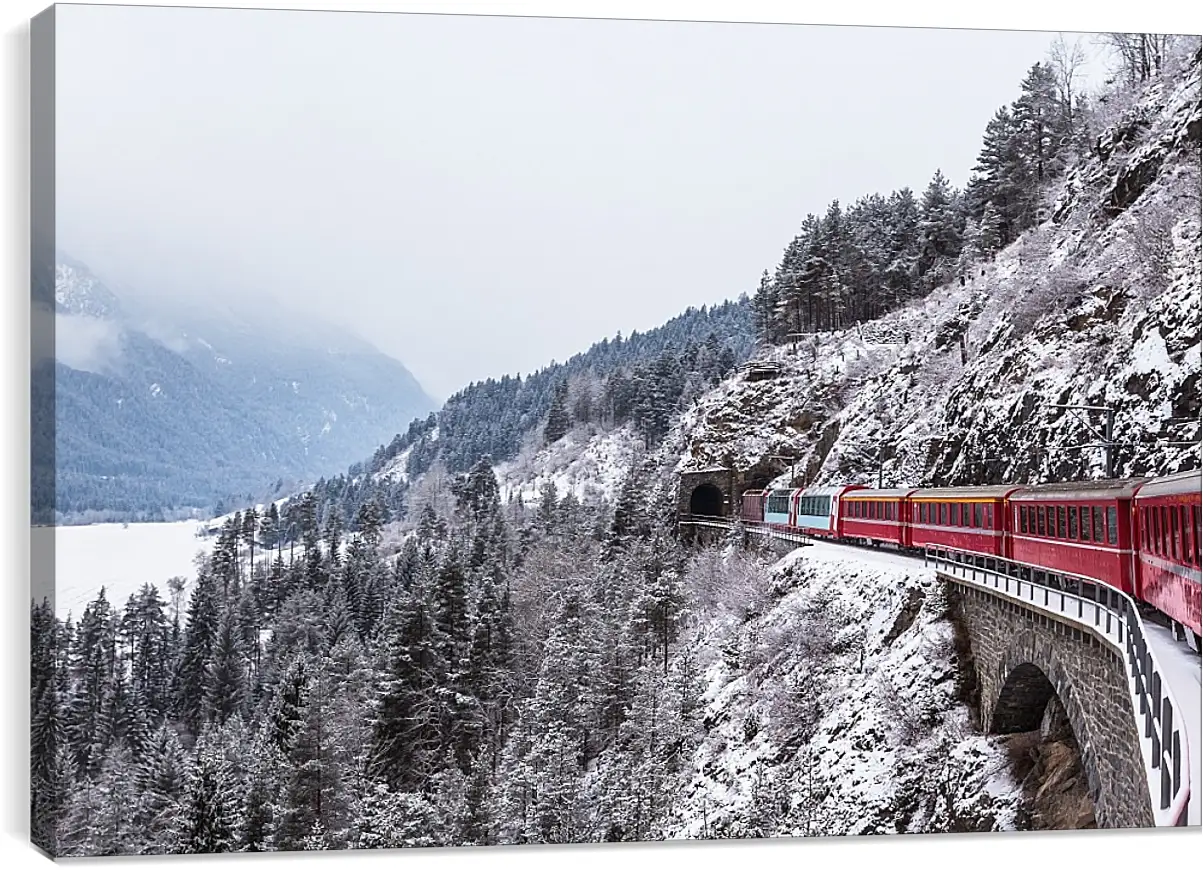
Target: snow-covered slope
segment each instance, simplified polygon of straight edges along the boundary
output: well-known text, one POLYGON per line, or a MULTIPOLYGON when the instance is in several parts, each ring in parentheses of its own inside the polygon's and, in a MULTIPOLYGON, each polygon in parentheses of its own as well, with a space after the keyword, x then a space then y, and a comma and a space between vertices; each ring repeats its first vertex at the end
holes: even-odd
POLYGON ((770 568, 767 583, 778 598, 745 622, 713 620, 695 651, 706 665, 705 735, 695 753, 693 777, 678 800, 673 837, 789 836, 1016 829, 1022 788, 1012 779, 1006 749, 1001 743, 974 732, 969 708, 959 700, 958 659, 942 587, 920 561, 821 543, 793 551, 770 568))
POLYGON ((817 482, 877 482, 880 467, 883 485, 961 484, 991 480, 1035 482, 1106 473, 1104 450, 1081 447, 1100 440, 1104 416, 1049 407, 1053 405, 1107 406, 1114 410, 1115 476, 1167 473, 1197 465, 1200 430, 1200 80, 1198 54, 1185 76, 1155 83, 1118 118, 1091 155, 1072 168, 1050 204, 1047 219, 989 261, 975 264, 970 277, 862 327, 820 335, 762 354, 783 366, 779 378, 751 381, 736 375, 703 399, 679 425, 685 445, 679 470, 718 464, 780 473, 784 464, 767 459, 769 454, 798 456, 797 476, 817 482))
POLYGON ((525 452, 516 459, 500 464, 495 468, 503 504, 515 499, 529 505, 537 504, 547 483, 553 483, 557 491, 557 498, 561 499, 570 491, 579 502, 590 504, 602 499, 612 502, 644 443, 629 424, 609 431, 595 426, 579 426, 571 430, 560 440, 533 452, 525 452))

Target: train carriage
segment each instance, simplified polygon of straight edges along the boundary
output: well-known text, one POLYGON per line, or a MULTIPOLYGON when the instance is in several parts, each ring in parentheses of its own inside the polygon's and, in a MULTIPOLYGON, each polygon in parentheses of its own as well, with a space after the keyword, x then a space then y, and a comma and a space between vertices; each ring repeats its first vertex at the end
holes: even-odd
POLYGON ((910 546, 917 548, 936 546, 1000 557, 1005 556, 1004 531, 1004 512, 1007 498, 1020 487, 1012 485, 923 489, 916 490, 908 496, 910 535, 910 546))
POLYGON ((808 534, 833 538, 842 536, 840 509, 841 498, 851 491, 859 491, 867 488, 860 485, 840 485, 832 486, 814 487, 801 491, 798 500, 793 524, 796 529, 808 534))
POLYGON ((1138 488, 1132 503, 1135 528, 1133 534, 1136 557, 1135 583, 1139 597, 1194 634, 1197 648, 1200 634, 1200 549, 1203 530, 1201 523, 1201 473, 1196 470, 1149 481, 1138 488))
POLYGON ((769 490, 748 490, 741 495, 740 518, 745 523, 754 523, 758 524, 764 521, 765 513, 765 505, 769 490))
POLYGON ((1024 487, 1009 498, 1009 559, 1041 569, 1086 576, 1112 586, 1136 597, 1131 520, 1132 500, 1145 478, 1055 483, 1024 487))
POLYGON ((782 488, 768 491, 766 495, 763 519, 766 525, 775 527, 788 528, 793 526, 796 513, 797 501, 802 492, 802 489, 788 489, 782 488))
POLYGON ((916 491, 916 489, 862 489, 845 494, 840 501, 841 529, 840 534, 842 538, 859 539, 876 543, 889 543, 902 548, 910 548, 910 527, 906 520, 909 496, 916 491))

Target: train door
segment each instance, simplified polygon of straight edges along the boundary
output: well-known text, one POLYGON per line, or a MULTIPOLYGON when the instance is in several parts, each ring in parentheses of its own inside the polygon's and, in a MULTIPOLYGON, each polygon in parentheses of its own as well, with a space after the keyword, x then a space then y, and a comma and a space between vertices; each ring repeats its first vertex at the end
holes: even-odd
POLYGON ((1001 542, 1001 552, 1004 559, 1011 560, 1013 556, 1013 547, 1012 534, 1017 526, 1016 515, 1020 508, 1012 504, 1009 498, 1004 496, 1000 503, 1001 508, 999 512, 1000 528, 1002 537, 1001 542))

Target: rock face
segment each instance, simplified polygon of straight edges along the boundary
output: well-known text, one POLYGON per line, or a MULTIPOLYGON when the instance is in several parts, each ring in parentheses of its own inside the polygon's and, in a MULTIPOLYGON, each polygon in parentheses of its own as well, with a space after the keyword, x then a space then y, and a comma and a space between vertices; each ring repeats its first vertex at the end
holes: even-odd
POLYGON ((1096 828, 1097 823, 1087 775, 1082 762, 1080 745, 1074 736, 1068 717, 1059 700, 1055 697, 1050 701, 1040 728, 1007 736, 1000 741, 1008 749, 1014 764, 1013 776, 1020 781, 1024 797, 1021 812, 1025 828, 1036 830, 1074 830, 1096 828))
POLYGON ((1053 199, 1049 218, 988 262, 980 263, 965 286, 950 285, 875 322, 770 350, 762 356, 780 367, 772 380, 734 376, 705 398, 680 424, 685 440, 681 468, 728 463, 738 471, 762 462, 770 453, 795 457, 799 483, 857 483, 890 486, 1046 481, 1086 476, 1168 473, 1196 466, 1200 408, 1201 329, 1200 282, 1200 65, 1198 56, 1181 74, 1153 84, 1121 111, 1091 154, 1069 169, 1053 199), (1108 470, 1105 451, 1096 447, 1104 415, 1067 410, 1053 405, 1109 406, 1114 412, 1114 464, 1108 470))

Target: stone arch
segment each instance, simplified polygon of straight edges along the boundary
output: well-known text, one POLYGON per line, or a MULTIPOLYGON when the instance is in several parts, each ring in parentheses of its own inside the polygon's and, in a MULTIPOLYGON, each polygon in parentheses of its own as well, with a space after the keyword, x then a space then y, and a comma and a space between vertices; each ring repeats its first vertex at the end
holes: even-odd
POLYGON ((1030 662, 1019 665, 1007 674, 994 708, 990 726, 990 733, 1003 734, 1032 731, 1040 727, 1044 714, 1055 694, 1055 687, 1040 668, 1030 662))
MULTIPOLYGON (((1082 766, 1086 774, 1089 797, 1095 808, 1096 817, 1110 815, 1109 802, 1101 792, 1100 766, 1096 750, 1101 744, 1075 691, 1073 681, 1049 644, 1043 643, 1030 629, 1018 633, 1008 645, 1000 663, 997 685, 999 689, 993 701, 988 719, 991 734, 1005 734, 1036 730, 1048 726, 1047 718, 1062 715, 1067 719, 1065 723, 1078 746, 1082 766)), ((1098 735, 1105 743, 1107 734, 1098 735)))
POLYGON ((718 517, 723 515, 723 509, 724 499, 722 491, 715 485, 711 483, 701 483, 691 491, 689 506, 689 513, 693 515, 718 517))

